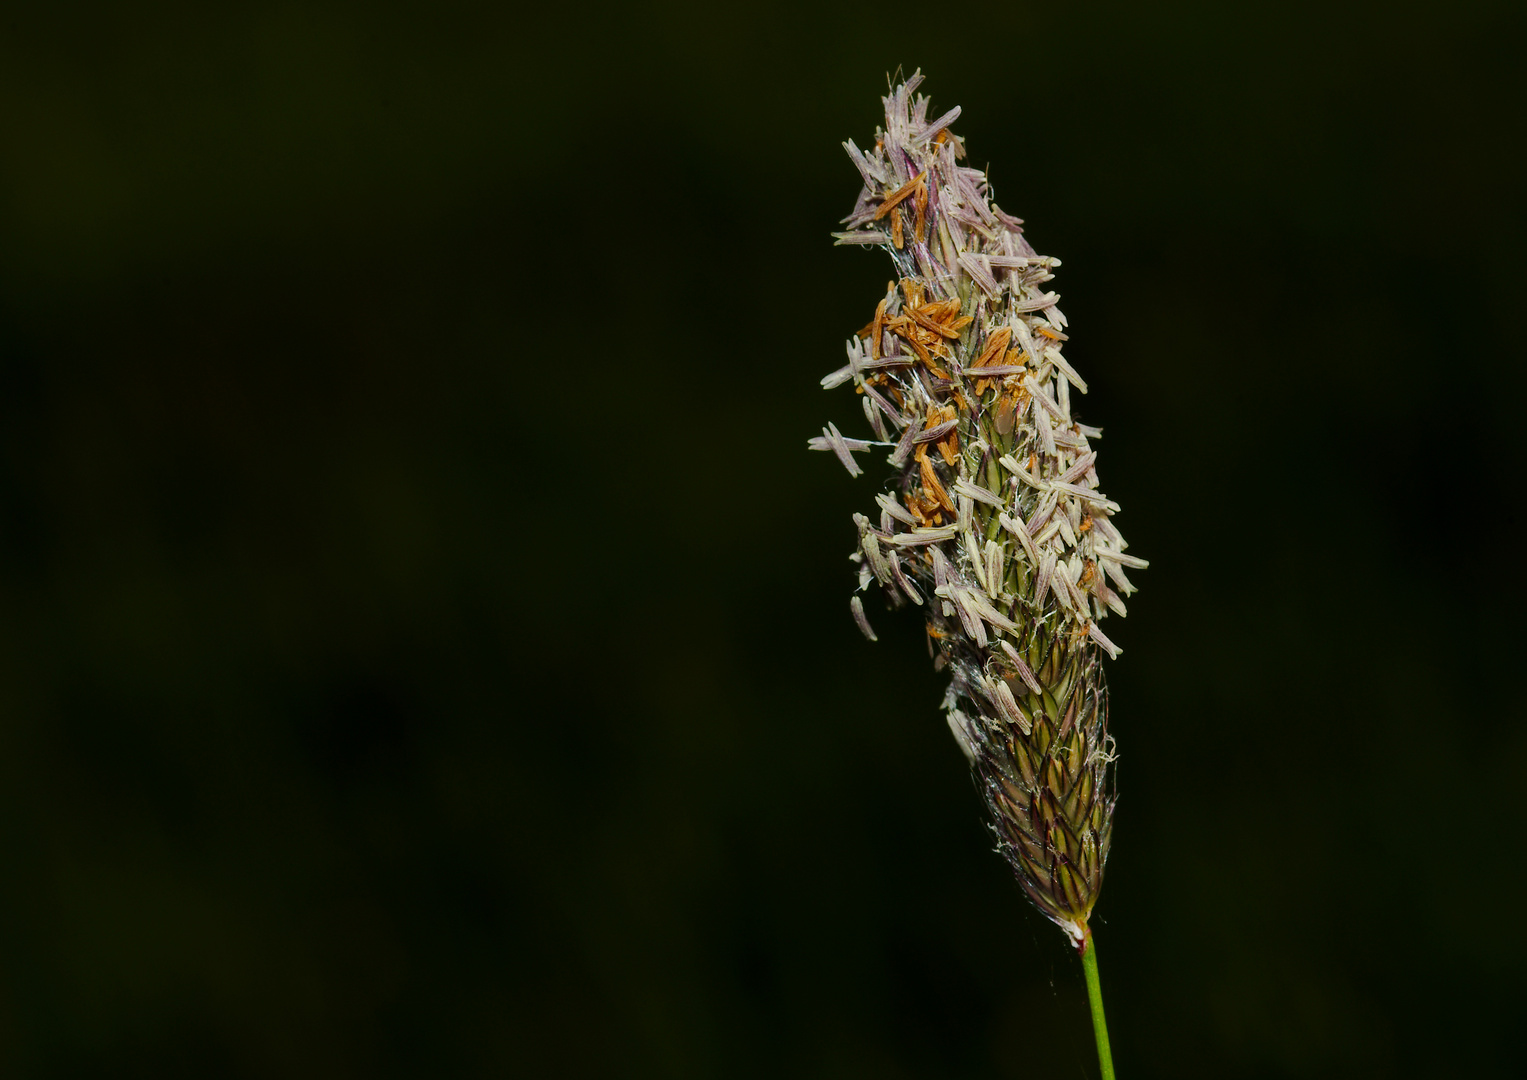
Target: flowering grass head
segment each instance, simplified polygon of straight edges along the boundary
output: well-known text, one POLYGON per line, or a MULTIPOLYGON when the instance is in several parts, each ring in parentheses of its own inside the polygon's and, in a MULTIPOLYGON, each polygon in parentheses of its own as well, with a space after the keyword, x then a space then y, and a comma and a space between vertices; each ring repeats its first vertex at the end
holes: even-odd
MULTIPOLYGON (((875 498, 876 514, 857 514, 859 590, 881 589, 891 607, 914 606, 924 614, 930 654, 951 679, 944 703, 950 728, 975 771, 1002 851, 1031 900, 1084 950, 1110 844, 1114 802, 1111 766, 1114 758, 1102 657, 1120 652, 1100 624, 1109 613, 1122 617, 1133 587, 1125 571, 1147 565, 1132 555, 1112 520, 1120 508, 1100 491, 1095 444, 1102 433, 1073 416, 1073 396, 1087 393, 1087 384, 1065 356, 1067 323, 1049 286, 1060 261, 1038 254, 1025 239, 1021 222, 995 205, 984 172, 964 165, 964 142, 951 130, 960 108, 932 117, 916 73, 885 96, 885 123, 868 149, 844 145, 864 184, 837 243, 883 247, 897 272, 864 327, 848 340, 846 365, 822 380, 827 389, 851 384, 862 402, 871 439, 849 438, 830 423, 809 445, 834 453, 855 478, 865 471, 854 455, 887 448, 894 481, 875 498)), ((850 609, 867 638, 875 638, 858 594, 850 609)))

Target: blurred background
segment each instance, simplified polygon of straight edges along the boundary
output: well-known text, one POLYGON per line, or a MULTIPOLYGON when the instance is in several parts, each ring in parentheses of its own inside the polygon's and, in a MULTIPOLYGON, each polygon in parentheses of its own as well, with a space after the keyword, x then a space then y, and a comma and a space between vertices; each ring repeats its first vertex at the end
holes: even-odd
POLYGON ((854 395, 819 389, 891 274, 884 254, 830 245, 860 185, 839 143, 872 139, 889 73, 922 66, 936 109, 964 106, 957 130, 1040 252, 1056 255, 1086 421, 1105 426, 1099 469, 1133 550, 1150 559, 1110 670, 1121 795, 1109 878, 1094 921, 1118 1067, 1126 1077, 1520 1076, 1527 750, 1518 686, 1524 324, 1523 16, 1514 4, 1363 9, 1338 4, 630 5, 609 8, 275 3, 95 10, 13 6, 0 21, 0 1069, 6 1076, 1089 1077, 1097 1070, 1078 961, 1010 880, 945 722, 916 616, 868 605, 882 641, 869 646, 849 621, 851 521, 881 486, 804 447, 826 422, 863 434, 854 395))

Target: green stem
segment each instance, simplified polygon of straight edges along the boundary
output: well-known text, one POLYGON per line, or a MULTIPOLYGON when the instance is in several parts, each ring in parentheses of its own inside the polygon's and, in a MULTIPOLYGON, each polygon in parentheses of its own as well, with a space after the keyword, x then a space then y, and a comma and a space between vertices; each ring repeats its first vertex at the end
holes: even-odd
POLYGON ((1102 1080, 1115 1080, 1097 965, 1095 944, 1089 930, 1083 945, 1082 958, 1089 998, 1092 1019, 1098 1050, 1102 1080))

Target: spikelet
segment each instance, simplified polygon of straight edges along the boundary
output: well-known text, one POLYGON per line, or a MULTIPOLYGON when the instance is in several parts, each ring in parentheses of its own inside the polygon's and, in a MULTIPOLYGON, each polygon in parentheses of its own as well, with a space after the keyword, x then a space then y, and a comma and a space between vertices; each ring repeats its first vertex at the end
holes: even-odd
MULTIPOLYGON (((1101 655, 1120 652, 1097 624, 1110 611, 1122 616, 1132 587, 1124 570, 1147 565, 1129 554, 1111 519, 1120 508, 1100 491, 1093 444, 1102 433, 1072 418, 1072 395, 1088 388, 1063 354, 1066 322, 1048 285, 1060 260, 1038 255, 1024 237, 1020 222, 991 203, 985 173, 962 165, 963 143, 950 129, 960 109, 930 119, 919 72, 885 96, 886 122, 870 150, 843 144, 865 184, 838 244, 884 246, 898 273, 866 325, 847 344, 847 365, 821 381, 826 389, 852 383, 861 397, 873 440, 847 438, 831 423, 809 446, 834 453, 854 477, 863 471, 854 454, 889 446, 896 488, 877 497, 878 521, 856 514, 860 592, 878 584, 892 605, 921 607, 936 667, 952 673, 945 704, 949 726, 970 762, 993 818, 1000 849, 1037 907, 1083 948, 1109 848, 1114 798, 1110 766, 1114 757, 1101 655)), ((867 637, 875 639, 857 594, 850 610, 867 637)))

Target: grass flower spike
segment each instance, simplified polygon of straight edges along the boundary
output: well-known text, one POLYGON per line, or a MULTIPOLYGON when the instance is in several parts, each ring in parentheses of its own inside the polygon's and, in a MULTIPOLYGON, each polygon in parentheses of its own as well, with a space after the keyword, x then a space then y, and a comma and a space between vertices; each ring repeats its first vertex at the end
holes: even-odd
MULTIPOLYGON (((864 185, 838 244, 883 246, 897 273, 865 326, 847 343, 847 365, 822 380, 827 389, 852 383, 874 439, 849 438, 831 424, 809 445, 834 453, 854 477, 864 472, 854 455, 888 447, 895 488, 876 497, 877 514, 856 514, 860 592, 878 586, 894 608, 911 604, 923 611, 933 662, 952 676, 944 704, 950 728, 974 770, 1003 853, 1032 902, 1068 934, 1085 959, 1106 1077, 1111 1075, 1088 921, 1101 888, 1114 806, 1111 765, 1114 758, 1102 657, 1120 652, 1099 624, 1110 612, 1122 617, 1132 586, 1125 570, 1143 567, 1112 522, 1120 507, 1100 491, 1095 444, 1102 433, 1073 417, 1073 395, 1086 394, 1087 384, 1064 355, 1067 323, 1048 284, 1059 261, 1036 253, 1023 236, 1022 222, 995 206, 983 171, 963 165, 964 143, 951 130, 959 108, 929 119, 929 99, 913 95, 923 78, 916 73, 884 97, 886 119, 871 148, 843 144, 864 185)), ((857 594, 850 609, 867 638, 875 638, 857 594)))

